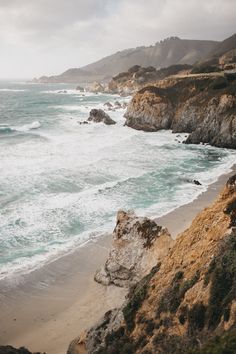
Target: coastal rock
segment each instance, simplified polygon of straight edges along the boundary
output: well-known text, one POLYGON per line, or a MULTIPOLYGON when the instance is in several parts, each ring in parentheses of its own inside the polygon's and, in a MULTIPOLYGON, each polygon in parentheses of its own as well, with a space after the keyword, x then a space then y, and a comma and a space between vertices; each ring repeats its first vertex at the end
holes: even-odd
POLYGON ((204 120, 201 125, 197 127, 187 139, 185 143, 209 143, 212 145, 220 147, 236 148, 236 97, 228 94, 224 94, 217 98, 212 98, 207 107, 204 120))
POLYGON ((81 86, 77 86, 76 89, 76 91, 84 92, 86 90, 81 86))
POLYGON ((197 180, 193 180, 193 183, 196 185, 201 186, 202 184, 197 180))
POLYGON ((171 75, 178 74, 193 67, 190 65, 171 65, 170 67, 157 70, 152 66, 144 67, 137 65, 133 65, 128 71, 122 72, 112 78, 112 79, 108 84, 108 92, 112 93, 127 94, 131 94, 145 86, 149 85, 171 75))
POLYGON ((170 129, 174 114, 173 105, 168 97, 162 89, 154 88, 148 88, 150 89, 141 90, 134 96, 125 114, 126 121, 125 125, 137 130, 143 130, 148 132, 152 132, 163 129, 170 129))
POLYGON ((126 125, 138 130, 151 131, 157 131, 163 129, 170 129, 175 133, 190 133, 185 143, 207 143, 219 147, 236 148, 236 81, 226 81, 226 85, 219 86, 219 77, 197 77, 186 76, 186 77, 167 79, 159 82, 157 86, 147 86, 136 93, 128 107, 127 111, 125 115, 126 121, 126 125))
POLYGON ((90 112, 90 117, 89 115, 88 121, 92 121, 96 123, 98 123, 102 122, 107 125, 113 125, 117 123, 106 113, 101 109, 92 109, 90 112))
POLYGON ((95 353, 98 348, 98 345, 105 345, 105 341, 106 337, 114 331, 119 329, 124 319, 123 313, 121 309, 114 309, 107 312, 101 320, 93 327, 88 331, 82 334, 77 338, 71 342, 68 349, 67 354, 82 354, 87 353, 91 354, 95 353))
POLYGON ((105 104, 104 102, 104 107, 107 107, 109 109, 113 108, 113 106, 110 102, 106 102, 105 104))
POLYGON ((94 82, 89 88, 90 91, 94 93, 103 93, 104 91, 104 87, 101 83, 97 82, 94 82))
POLYGON ((81 122, 77 122, 81 125, 86 125, 90 123, 87 121, 83 121, 81 122))
POLYGON ((138 281, 156 265, 157 261, 162 259, 173 245, 173 241, 167 229, 157 225, 155 221, 144 217, 137 217, 134 212, 119 211, 117 215, 117 223, 113 233, 113 246, 105 265, 100 268, 96 273, 94 279, 98 282, 104 285, 108 285, 113 284, 122 287, 128 287, 138 281))
MULTIPOLYGON (((35 353, 32 353, 25 348, 23 347, 21 347, 17 349, 11 346, 0 346, 0 354, 40 354, 39 352, 35 353)), ((44 354, 46 354, 45 352, 44 354)))

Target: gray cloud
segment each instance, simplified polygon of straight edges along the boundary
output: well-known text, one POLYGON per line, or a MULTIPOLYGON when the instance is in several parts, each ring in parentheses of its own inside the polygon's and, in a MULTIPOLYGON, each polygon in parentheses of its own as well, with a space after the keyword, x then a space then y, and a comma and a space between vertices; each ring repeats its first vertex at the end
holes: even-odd
POLYGON ((230 0, 97 0, 0 0, 0 46, 1 54, 0 77, 29 77, 44 74, 56 74, 70 67, 78 67, 98 59, 115 51, 134 46, 153 43, 168 36, 175 35, 186 38, 207 39, 217 39, 221 40, 235 32, 236 14, 236 0, 230 0))

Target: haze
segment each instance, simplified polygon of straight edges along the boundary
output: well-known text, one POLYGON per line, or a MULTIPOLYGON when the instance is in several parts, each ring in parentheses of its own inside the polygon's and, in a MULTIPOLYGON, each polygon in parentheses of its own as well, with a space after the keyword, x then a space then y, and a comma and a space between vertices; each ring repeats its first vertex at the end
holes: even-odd
POLYGON ((37 76, 59 74, 69 68, 74 67, 80 67, 122 49, 144 45, 150 45, 164 38, 171 36, 177 36, 190 39, 207 39, 222 40, 235 33, 236 13, 236 0, 230 0, 130 0, 0 0, 0 43, 1 55, 0 78, 31 78, 37 76))

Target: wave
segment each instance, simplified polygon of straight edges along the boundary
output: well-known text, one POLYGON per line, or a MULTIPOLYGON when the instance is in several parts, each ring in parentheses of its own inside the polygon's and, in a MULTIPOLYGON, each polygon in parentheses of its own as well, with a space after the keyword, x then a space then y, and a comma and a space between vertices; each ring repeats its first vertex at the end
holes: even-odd
POLYGON ((28 90, 25 89, 14 89, 2 88, 1 90, 0 88, 0 92, 23 92, 28 90))
POLYGON ((26 124, 22 126, 10 126, 4 125, 6 126, 0 126, 0 134, 6 134, 18 132, 27 132, 31 130, 40 128, 41 126, 40 122, 39 121, 35 121, 29 124, 26 124))
POLYGON ((83 97, 94 96, 95 94, 96 93, 88 92, 81 92, 75 89, 64 89, 60 90, 56 89, 58 90, 46 90, 39 92, 41 93, 54 94, 58 94, 73 95, 77 95, 83 97))

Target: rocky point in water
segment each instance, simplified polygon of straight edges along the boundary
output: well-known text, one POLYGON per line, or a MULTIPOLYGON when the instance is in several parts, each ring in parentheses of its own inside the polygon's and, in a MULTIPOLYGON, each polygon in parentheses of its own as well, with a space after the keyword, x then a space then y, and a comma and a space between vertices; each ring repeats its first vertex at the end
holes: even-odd
POLYGON ((88 121, 94 121, 92 122, 98 123, 102 122, 107 125, 113 125, 117 123, 106 113, 101 109, 92 109, 90 112, 90 117, 89 115, 88 121))
POLYGON ((216 76, 207 76, 201 75, 197 77, 191 75, 182 77, 175 77, 163 80, 152 86, 145 87, 136 93, 128 107, 126 114, 126 125, 132 128, 151 132, 163 129, 170 129, 175 133, 180 133, 184 132, 189 133, 186 143, 208 143, 216 147, 236 148, 236 80, 230 80, 217 74, 216 76))
POLYGON ((145 217, 137 217, 134 212, 119 211, 117 215, 117 223, 113 233, 113 245, 106 263, 95 273, 95 280, 104 285, 114 284, 121 287, 128 287, 140 280, 143 276, 149 272, 159 259, 160 261, 167 253, 173 244, 173 241, 167 229, 160 226, 153 220, 145 217))

